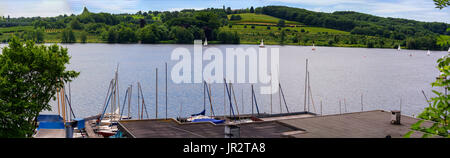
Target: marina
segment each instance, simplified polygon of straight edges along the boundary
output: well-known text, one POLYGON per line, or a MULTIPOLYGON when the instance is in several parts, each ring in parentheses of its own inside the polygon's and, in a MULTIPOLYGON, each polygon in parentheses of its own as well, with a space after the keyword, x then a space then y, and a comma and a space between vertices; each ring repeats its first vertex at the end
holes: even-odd
MULTIPOLYGON (((370 122, 375 120, 389 122, 389 113, 383 109, 374 109, 361 92, 358 103, 358 108, 347 106, 350 98, 344 97, 339 99, 333 106, 338 105, 339 111, 331 114, 327 112, 324 116, 323 96, 317 96, 313 91, 317 93, 317 78, 311 79, 312 74, 322 70, 316 68, 314 57, 310 55, 305 61, 303 78, 294 81, 304 81, 303 90, 297 91, 303 93, 301 98, 295 97, 297 101, 292 102, 291 86, 283 87, 281 80, 278 84, 279 92, 271 95, 256 94, 256 89, 262 85, 228 83, 224 78, 221 87, 219 83, 211 84, 204 80, 201 87, 196 87, 194 91, 202 92, 192 103, 203 100, 203 107, 189 108, 183 107, 183 101, 179 106, 179 111, 176 117, 170 114, 176 109, 171 106, 172 98, 173 93, 170 84, 168 63, 164 63, 164 72, 158 72, 158 67, 154 68, 152 84, 142 84, 143 81, 137 81, 137 85, 125 83, 126 87, 122 85, 121 77, 128 72, 121 72, 123 64, 117 63, 106 93, 103 97, 103 103, 100 113, 82 119, 75 117, 75 112, 79 107, 72 106, 72 89, 69 82, 58 94, 57 107, 58 111, 57 126, 45 128, 47 121, 42 121, 34 137, 39 138, 63 137, 84 138, 126 138, 187 137, 191 138, 204 137, 222 138, 224 134, 224 129, 230 126, 239 127, 242 133, 238 137, 249 138, 309 137, 323 137, 327 134, 331 137, 381 137, 389 135, 391 137, 401 137, 409 130, 409 126, 400 127, 387 124, 377 124, 370 122), (355 133, 347 135, 349 129, 360 130, 366 130, 365 134, 355 133), (153 93, 142 87, 152 85, 153 93), (149 101, 147 94, 153 94, 149 101), (313 126, 307 122, 316 122, 313 126), (340 120, 331 124, 332 120, 340 120), (244 91, 251 92, 249 96, 244 91), (71 132, 66 131, 69 126, 71 132), (223 91, 223 96, 218 94, 223 91), (224 103, 222 108, 220 102, 224 103), (190 113, 187 117, 185 113, 190 113), (341 134, 331 134, 336 132, 341 134)), ((404 125, 409 125, 419 120, 410 116, 402 115, 404 125)), ((314 51, 322 53, 323 48, 318 50, 313 46, 314 51)), ((324 111, 330 110, 329 102, 324 111)), ((394 106, 389 109, 398 109, 398 106, 394 106)), ((427 52, 426 56, 435 55, 427 52)), ((422 90, 420 94, 427 95, 422 90)), ((402 98, 400 98, 400 108, 402 103, 402 98)))

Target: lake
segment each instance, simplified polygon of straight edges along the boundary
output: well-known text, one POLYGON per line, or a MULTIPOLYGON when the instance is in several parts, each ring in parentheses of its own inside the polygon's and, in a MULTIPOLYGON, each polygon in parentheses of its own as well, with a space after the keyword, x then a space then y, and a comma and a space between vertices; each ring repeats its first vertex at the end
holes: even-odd
MULTIPOLYGON (((399 110, 401 101, 403 114, 417 116, 427 104, 421 90, 424 90, 429 98, 433 96, 430 83, 439 75, 436 60, 446 54, 446 51, 433 51, 429 57, 424 50, 403 50, 399 52, 395 49, 338 48, 334 47, 318 47, 315 52, 311 51, 311 47, 303 46, 267 46, 267 48, 280 47, 280 79, 288 106, 291 112, 303 111, 304 105, 305 59, 309 59, 310 83, 314 101, 315 107, 310 106, 310 111, 320 114, 320 102, 322 102, 323 114, 334 114, 361 111, 361 93, 363 97, 364 111, 371 110, 399 110), (341 100, 341 111, 339 104, 341 100)), ((178 61, 170 60, 171 52, 176 48, 187 48, 193 52, 193 45, 180 45, 158 44, 153 45, 139 44, 72 44, 63 46, 68 48, 72 58, 67 69, 81 72, 80 76, 71 83, 71 95, 74 112, 77 117, 85 117, 101 113, 106 94, 110 81, 114 76, 115 66, 119 63, 120 102, 122 104, 127 86, 133 83, 133 91, 131 113, 134 118, 137 114, 137 81, 141 83, 146 105, 151 118, 155 118, 155 68, 159 68, 159 76, 158 117, 165 117, 165 75, 164 66, 166 61, 169 67, 168 100, 168 117, 186 116, 203 111, 203 84, 176 84, 171 81, 170 70, 178 61)), ((236 84, 234 86, 240 113, 251 113, 251 93, 250 84, 236 84)), ((270 103, 270 95, 263 95, 258 93, 261 85, 257 84, 255 88, 260 112, 273 113, 280 113, 279 93, 273 94, 271 110, 270 103)), ((223 84, 212 84, 211 88, 214 110, 216 115, 223 115, 224 107, 223 84)), ((257 49, 257 45, 209 45, 208 48, 217 48, 225 52, 225 48, 246 48, 253 47, 257 49)), ((210 113, 208 99, 207 101, 207 114, 210 113)), ((283 104, 282 112, 287 112, 283 104)), ((55 105, 52 109, 57 110, 55 105)))

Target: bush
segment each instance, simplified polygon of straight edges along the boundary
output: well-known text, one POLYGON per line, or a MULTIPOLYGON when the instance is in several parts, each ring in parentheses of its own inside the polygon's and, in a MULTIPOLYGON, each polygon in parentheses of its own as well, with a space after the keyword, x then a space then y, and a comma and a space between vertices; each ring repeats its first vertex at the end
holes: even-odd
POLYGON ((236 33, 238 32, 231 33, 233 32, 227 31, 220 31, 217 36, 217 40, 218 40, 225 44, 239 44, 240 42, 240 38, 238 34, 236 33))
POLYGON ((177 26, 173 27, 172 28, 170 34, 171 37, 176 40, 177 43, 181 43, 185 44, 192 43, 194 39, 194 37, 192 33, 190 31, 183 27, 177 26))

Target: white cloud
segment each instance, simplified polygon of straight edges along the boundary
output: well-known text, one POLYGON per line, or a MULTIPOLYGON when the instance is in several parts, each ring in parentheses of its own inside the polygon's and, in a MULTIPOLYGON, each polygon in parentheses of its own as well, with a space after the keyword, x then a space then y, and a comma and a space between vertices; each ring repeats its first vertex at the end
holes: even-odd
POLYGON ((67 1, 53 0, 36 0, 34 1, 4 1, 0 2, 2 7, 0 10, 0 14, 2 14, 2 16, 6 16, 10 15, 12 17, 23 17, 21 16, 27 17, 39 15, 39 16, 46 17, 55 16, 65 14, 70 14, 72 11, 67 1))

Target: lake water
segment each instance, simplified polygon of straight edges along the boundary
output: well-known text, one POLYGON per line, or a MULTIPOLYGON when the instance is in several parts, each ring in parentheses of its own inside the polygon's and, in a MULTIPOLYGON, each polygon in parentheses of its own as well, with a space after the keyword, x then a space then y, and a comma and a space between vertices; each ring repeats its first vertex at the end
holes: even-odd
MULTIPOLYGON (((290 111, 303 111, 304 105, 305 59, 309 59, 310 83, 316 108, 310 107, 310 111, 320 113, 320 102, 322 102, 323 114, 332 114, 361 111, 361 94, 363 94, 364 110, 396 110, 400 108, 400 99, 402 103, 402 113, 408 115, 418 115, 427 104, 421 91, 423 89, 428 97, 432 97, 431 84, 439 74, 436 68, 436 60, 448 53, 443 51, 433 51, 430 56, 426 56, 426 51, 414 50, 403 50, 399 52, 395 49, 336 48, 332 47, 318 47, 315 52, 311 52, 311 47, 301 46, 267 46, 267 48, 280 47, 280 80, 282 84, 288 106, 290 111), (339 100, 342 105, 340 111, 339 100), (409 56, 410 52, 413 56, 409 56)), ((77 117, 84 117, 101 113, 106 94, 110 81, 114 76, 115 67, 119 63, 120 102, 122 103, 127 86, 133 83, 133 95, 131 111, 133 117, 137 116, 137 81, 141 83, 148 111, 151 118, 155 118, 155 68, 159 68, 159 76, 158 117, 165 117, 165 75, 164 66, 166 61, 169 67, 168 100, 168 117, 186 116, 203 111, 203 84, 176 84, 171 81, 170 70, 178 62, 170 60, 171 52, 176 48, 182 47, 187 48, 193 52, 193 45, 155 45, 133 44, 75 44, 63 46, 68 48, 72 58, 68 69, 81 72, 80 76, 71 83, 71 92, 73 108, 77 117), (182 108, 180 115, 180 104, 182 108)), ((251 113, 250 84, 235 84, 234 86, 240 113, 251 113)), ((258 104, 261 112, 272 113, 280 113, 280 106, 278 93, 273 95, 272 111, 270 107, 270 95, 258 94, 260 85, 256 85, 258 104)), ((215 115, 223 115, 224 109, 223 84, 211 84, 215 115)), ((215 47, 223 51, 227 48, 259 48, 254 45, 211 45, 207 48, 215 47)), ((207 114, 209 114, 209 102, 207 101, 207 114)), ((286 111, 283 104, 282 111, 286 111)), ((54 106, 54 110, 58 109, 54 106)))

